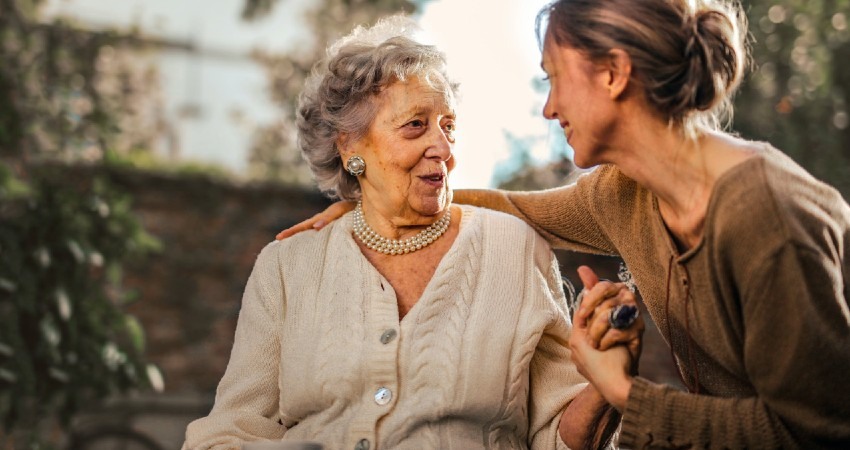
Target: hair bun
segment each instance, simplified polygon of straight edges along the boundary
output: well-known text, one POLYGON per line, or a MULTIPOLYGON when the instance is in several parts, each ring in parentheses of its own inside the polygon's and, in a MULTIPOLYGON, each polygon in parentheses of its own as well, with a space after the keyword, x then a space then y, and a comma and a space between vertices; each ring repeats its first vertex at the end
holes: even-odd
POLYGON ((684 51, 687 72, 683 79, 682 94, 679 104, 686 110, 709 111, 729 97, 738 85, 742 77, 745 65, 744 48, 741 31, 737 25, 737 17, 730 17, 734 12, 708 8, 697 11, 685 19, 684 34, 687 38, 684 51))

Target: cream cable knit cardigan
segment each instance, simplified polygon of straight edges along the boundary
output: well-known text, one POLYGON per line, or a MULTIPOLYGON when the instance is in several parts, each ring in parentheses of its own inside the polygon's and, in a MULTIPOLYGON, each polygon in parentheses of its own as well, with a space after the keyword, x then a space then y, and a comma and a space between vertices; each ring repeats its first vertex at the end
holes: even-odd
POLYGON ((556 262, 547 243, 520 220, 500 213, 464 205, 460 233, 414 308, 399 323, 396 298, 392 287, 364 257, 351 236, 351 214, 317 232, 310 231, 267 246, 259 255, 244 295, 231 357, 210 415, 190 423, 183 449, 239 449, 243 441, 292 439, 321 441, 327 449, 386 449, 565 448, 557 433, 561 412, 586 384, 570 361, 567 343, 571 328, 556 262), (376 392, 385 389, 379 402, 376 392))

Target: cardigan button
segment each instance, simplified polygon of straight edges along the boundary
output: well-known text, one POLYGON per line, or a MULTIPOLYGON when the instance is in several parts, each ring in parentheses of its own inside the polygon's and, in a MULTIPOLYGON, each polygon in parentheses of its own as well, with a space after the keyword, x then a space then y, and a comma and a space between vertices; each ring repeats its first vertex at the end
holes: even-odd
POLYGON ((380 337, 380 342, 383 344, 387 344, 393 340, 396 336, 398 332, 394 329, 389 329, 382 333, 380 337))
POLYGON ((392 391, 385 387, 381 387, 376 391, 374 395, 374 399, 377 404, 381 406, 387 405, 391 401, 392 397, 392 391))
POLYGON ((369 450, 370 446, 370 442, 366 439, 360 439, 362 440, 358 441, 354 448, 354 450, 369 450))

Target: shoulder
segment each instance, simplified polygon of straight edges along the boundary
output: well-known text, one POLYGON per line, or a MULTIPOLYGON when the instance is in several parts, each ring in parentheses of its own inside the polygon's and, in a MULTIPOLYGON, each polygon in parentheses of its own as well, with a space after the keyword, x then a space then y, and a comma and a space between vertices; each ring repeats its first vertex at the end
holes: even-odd
POLYGON ((847 219, 848 205, 839 192, 833 187, 815 178, 790 158, 778 150, 768 146, 767 150, 758 159, 765 178, 765 190, 772 198, 779 213, 785 213, 786 217, 792 218, 799 217, 820 218, 824 220, 832 219, 847 219))
POLYGON ((461 205, 464 215, 463 224, 467 226, 476 227, 480 227, 485 233, 487 238, 501 240, 505 242, 509 241, 514 242, 518 242, 530 239, 533 240, 542 239, 535 231, 532 227, 522 220, 512 215, 501 212, 469 205, 461 205))
POLYGON ((532 227, 522 220, 514 216, 498 211, 467 205, 462 205, 464 217, 463 222, 465 226, 478 227, 486 244, 483 249, 484 252, 497 253, 505 257, 516 258, 520 256, 526 256, 539 267, 548 267, 554 257, 550 245, 532 227))
POLYGON ((643 212, 651 210, 652 201, 652 195, 647 189, 623 173, 618 167, 608 164, 597 166, 593 171, 581 176, 577 182, 577 186, 583 193, 583 197, 587 203, 588 209, 594 216, 597 223, 609 233, 617 234, 627 228, 629 235, 633 233, 632 227, 636 222, 640 227, 644 226, 640 220, 644 217, 643 212))
POLYGON ((816 249, 823 246, 828 241, 843 240, 850 228, 850 208, 836 189, 816 179, 786 155, 764 143, 764 149, 757 155, 735 167, 721 177, 715 190, 711 208, 714 219, 707 230, 716 234, 718 238, 730 239, 738 246, 747 241, 768 252, 789 244, 816 249))
POLYGON ((257 257, 257 265, 263 265, 274 264, 282 267, 286 265, 298 265, 298 261, 303 258, 314 258, 327 248, 329 241, 340 236, 346 227, 347 215, 319 230, 308 230, 279 241, 273 241, 265 245, 257 257))
POLYGON ((275 248, 274 244, 278 243, 277 249, 282 252, 290 252, 301 251, 325 245, 328 241, 348 227, 349 217, 351 213, 348 213, 319 230, 308 230, 300 232, 292 236, 282 240, 273 242, 267 246, 275 248))
POLYGON ((578 183, 587 183, 587 190, 594 194, 598 202, 608 203, 618 201, 629 201, 636 195, 644 189, 641 185, 626 175, 616 166, 609 164, 605 164, 597 167, 592 171, 580 177, 578 183))
POLYGON ((532 228, 522 220, 512 215, 498 211, 470 205, 459 205, 464 215, 463 224, 469 226, 482 226, 487 227, 489 232, 494 233, 515 233, 520 232, 524 233, 533 232, 532 228))

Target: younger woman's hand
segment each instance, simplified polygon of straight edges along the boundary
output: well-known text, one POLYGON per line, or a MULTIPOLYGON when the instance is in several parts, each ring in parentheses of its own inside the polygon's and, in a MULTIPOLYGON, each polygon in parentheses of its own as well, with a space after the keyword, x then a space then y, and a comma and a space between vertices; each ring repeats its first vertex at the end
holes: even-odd
POLYGON ((584 285, 584 292, 581 303, 573 319, 573 328, 569 343, 572 359, 580 373, 588 379, 594 387, 609 403, 622 412, 625 407, 632 384, 632 374, 636 373, 637 363, 641 349, 641 338, 644 326, 639 316, 625 331, 612 328, 609 322, 609 314, 613 307, 622 304, 636 306, 634 295, 624 284, 600 281, 592 269, 582 265, 579 269, 579 275, 584 285))
POLYGON ((303 231, 312 229, 319 230, 329 223, 337 219, 346 213, 354 209, 357 203, 350 201, 338 201, 331 205, 323 211, 318 213, 310 218, 282 231, 276 235, 276 240, 281 240, 303 231))
POLYGON ((571 353, 571 359, 578 370, 602 396, 605 400, 622 413, 624 411, 632 384, 631 368, 633 364, 633 359, 625 346, 619 345, 604 351, 599 350, 591 346, 586 333, 588 328, 575 326, 569 341, 571 353))

